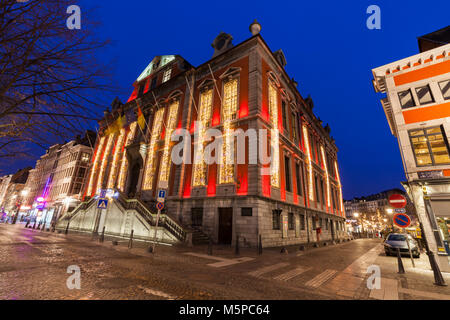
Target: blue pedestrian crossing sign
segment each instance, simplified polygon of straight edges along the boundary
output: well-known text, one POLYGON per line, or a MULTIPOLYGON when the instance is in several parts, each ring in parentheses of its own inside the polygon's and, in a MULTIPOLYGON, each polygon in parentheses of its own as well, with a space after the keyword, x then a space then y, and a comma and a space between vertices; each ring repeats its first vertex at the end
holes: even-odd
POLYGON ((106 199, 99 199, 98 202, 97 208, 104 209, 106 209, 108 204, 108 200, 106 199))

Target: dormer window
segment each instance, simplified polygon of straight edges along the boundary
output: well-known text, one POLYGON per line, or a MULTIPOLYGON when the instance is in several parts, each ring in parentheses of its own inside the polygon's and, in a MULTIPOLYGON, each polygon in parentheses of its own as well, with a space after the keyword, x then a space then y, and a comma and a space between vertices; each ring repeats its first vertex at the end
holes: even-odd
POLYGON ((167 82, 170 78, 171 76, 172 68, 169 68, 164 71, 162 83, 163 83, 167 82))

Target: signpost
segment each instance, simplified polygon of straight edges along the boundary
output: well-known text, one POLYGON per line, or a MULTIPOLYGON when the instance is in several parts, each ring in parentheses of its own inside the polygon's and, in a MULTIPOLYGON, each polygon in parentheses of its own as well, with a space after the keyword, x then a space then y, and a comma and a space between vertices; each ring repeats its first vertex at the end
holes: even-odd
POLYGON ((153 242, 152 253, 156 252, 155 251, 157 235, 157 232, 161 211, 164 207, 165 198, 166 194, 166 190, 162 189, 159 189, 158 192, 157 197, 157 201, 158 201, 156 206, 158 210, 157 215, 155 227, 154 237, 153 242))
POLYGON ((394 194, 389 197, 389 203, 392 207, 400 209, 405 207, 407 203, 407 202, 406 198, 402 195, 398 194, 394 194))
POLYGON ((394 224, 399 227, 402 228, 406 228, 410 225, 411 221, 411 220, 408 215, 402 213, 398 213, 394 215, 393 220, 394 224))
POLYGON ((107 209, 108 201, 107 199, 99 199, 98 201, 97 208, 102 209, 107 209))

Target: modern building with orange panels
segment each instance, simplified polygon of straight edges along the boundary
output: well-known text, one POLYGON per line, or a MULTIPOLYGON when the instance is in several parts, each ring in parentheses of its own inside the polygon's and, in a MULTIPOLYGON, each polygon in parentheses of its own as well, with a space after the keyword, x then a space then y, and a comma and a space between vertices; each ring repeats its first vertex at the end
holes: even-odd
POLYGON ((450 227, 450 149, 449 145, 450 133, 450 26, 419 38, 420 53, 404 59, 373 69, 373 83, 376 92, 386 93, 386 97, 381 100, 392 134, 397 137, 407 181, 403 184, 415 205, 418 217, 422 224, 431 250, 437 253, 439 265, 443 271, 450 271, 449 257, 450 227))
POLYGON ((250 28, 253 36, 237 45, 233 45, 231 34, 220 33, 212 44, 214 51, 211 59, 195 68, 179 55, 156 56, 134 83, 133 92, 125 105, 116 100, 100 123, 100 128, 83 203, 60 222, 59 227, 89 232, 102 232, 127 238, 133 230, 134 238, 151 239, 156 233, 159 241, 170 242, 185 241, 194 243, 209 239, 218 244, 236 244, 237 240, 241 246, 257 246, 261 238, 262 246, 280 246, 320 241, 338 241, 346 238, 345 219, 335 141, 330 135, 330 128, 314 115, 312 98, 302 98, 297 88, 297 83, 285 72, 286 60, 282 50, 272 51, 259 33, 260 25, 254 22, 250 28), (219 157, 219 162, 209 162, 193 155, 206 153, 213 139, 208 136, 210 128, 217 131, 224 144, 213 153, 219 157), (234 161, 230 163, 220 156, 231 153, 231 141, 238 130, 244 133, 242 150, 234 150, 234 161), (156 202, 159 189, 167 190, 164 206, 156 229, 156 202), (173 152, 179 146, 178 141, 184 141, 189 148, 183 150, 184 162, 180 163, 173 162, 173 152), (252 156, 261 156, 262 149, 266 149, 273 160, 271 164, 249 161, 252 156), (97 210, 96 202, 103 190, 107 190, 109 201, 108 208, 97 210), (260 136, 252 136, 251 132, 258 134, 262 129, 266 134, 267 141, 261 143, 260 136), (187 136, 173 139, 173 134, 187 132, 187 136), (243 155, 244 162, 235 159, 243 155))

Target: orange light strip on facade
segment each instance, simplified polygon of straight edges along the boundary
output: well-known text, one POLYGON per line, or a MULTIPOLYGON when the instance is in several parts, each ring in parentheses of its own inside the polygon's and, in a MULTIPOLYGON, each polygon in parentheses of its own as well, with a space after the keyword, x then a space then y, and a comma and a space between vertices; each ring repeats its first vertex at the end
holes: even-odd
MULTIPOLYGON (((117 187, 120 191, 124 192, 126 179, 128 168, 128 160, 124 153, 122 157, 119 174, 117 185, 117 187)), ((137 127, 137 123, 136 121, 132 123, 131 123, 129 128, 129 132, 126 138, 125 144, 124 145, 125 147, 131 144, 132 141, 135 135, 137 127)))
POLYGON ((340 209, 341 215, 344 211, 343 204, 342 192, 342 188, 339 171, 338 168, 337 161, 335 161, 334 166, 335 164, 336 176, 338 183, 339 191, 339 195, 340 209))
POLYGON ((99 189, 101 189, 103 184, 103 180, 106 172, 106 168, 108 164, 108 160, 112 147, 113 147, 116 135, 115 134, 111 134, 109 135, 108 136, 108 142, 107 142, 103 157, 98 176, 98 180, 94 192, 99 192, 99 189))
POLYGON ((314 202, 314 197, 313 176, 313 172, 312 165, 311 152, 310 147, 308 130, 306 126, 303 126, 303 131, 306 149, 307 158, 308 178, 308 187, 309 199, 314 202))
POLYGON ((423 107, 412 110, 406 110, 402 112, 405 122, 405 124, 409 124, 443 118, 450 117, 450 102, 445 103, 428 107, 423 107))
POLYGON ((278 127, 279 123, 278 114, 278 100, 277 89, 271 82, 269 85, 269 113, 272 126, 271 133, 271 147, 273 151, 272 157, 271 176, 271 186, 279 188, 280 184, 279 177, 279 132, 278 127))
POLYGON ((212 97, 212 88, 200 94, 200 111, 199 115, 200 125, 200 129, 198 133, 198 139, 196 147, 196 162, 194 165, 193 186, 206 186, 206 164, 203 156, 204 144, 206 133, 206 129, 209 124, 211 119, 212 97))
POLYGON ((430 65, 430 66, 425 67, 398 75, 394 77, 395 86, 399 86, 405 84, 414 82, 433 77, 441 75, 450 72, 450 60, 448 60, 443 62, 430 65))
POLYGON ((223 119, 223 133, 222 158, 221 160, 219 182, 221 184, 232 183, 235 181, 234 172, 234 168, 233 159, 231 159, 232 151, 230 147, 232 143, 231 139, 233 139, 232 130, 232 122, 235 117, 237 109, 237 92, 238 82, 237 78, 227 82, 224 86, 223 113, 222 117, 223 119))
POLYGON ((328 170, 324 147, 321 144, 321 152, 324 166, 326 178, 327 196, 327 208, 331 207, 330 206, 331 201, 330 198, 330 186, 328 170))
POLYGON ((165 140, 164 151, 161 164, 161 168, 160 172, 159 181, 168 182, 169 178, 171 163, 170 153, 171 151, 171 136, 176 127, 177 123, 177 118, 179 105, 179 101, 175 101, 170 105, 169 110, 168 124, 166 129, 165 136, 165 140))
POLYGON ((163 107, 156 112, 155 117, 153 122, 153 126, 151 136, 150 144, 147 151, 147 161, 144 174, 144 179, 143 190, 151 190, 153 187, 153 180, 156 168, 155 165, 156 152, 155 148, 160 136, 162 128, 164 111, 163 107))
POLYGON ((103 151, 103 147, 105 142, 105 135, 100 138, 99 146, 98 146, 96 158, 94 160, 93 166, 91 171, 87 192, 87 196, 91 196, 94 190, 94 182, 95 178, 97 175, 98 167, 102 157, 101 156, 103 151))
POLYGON ((122 148, 123 143, 125 139, 126 132, 125 128, 122 128, 119 135, 114 152, 112 163, 111 162, 111 167, 108 181, 107 186, 108 189, 113 189, 115 186, 119 167, 119 163, 123 155, 122 148))

